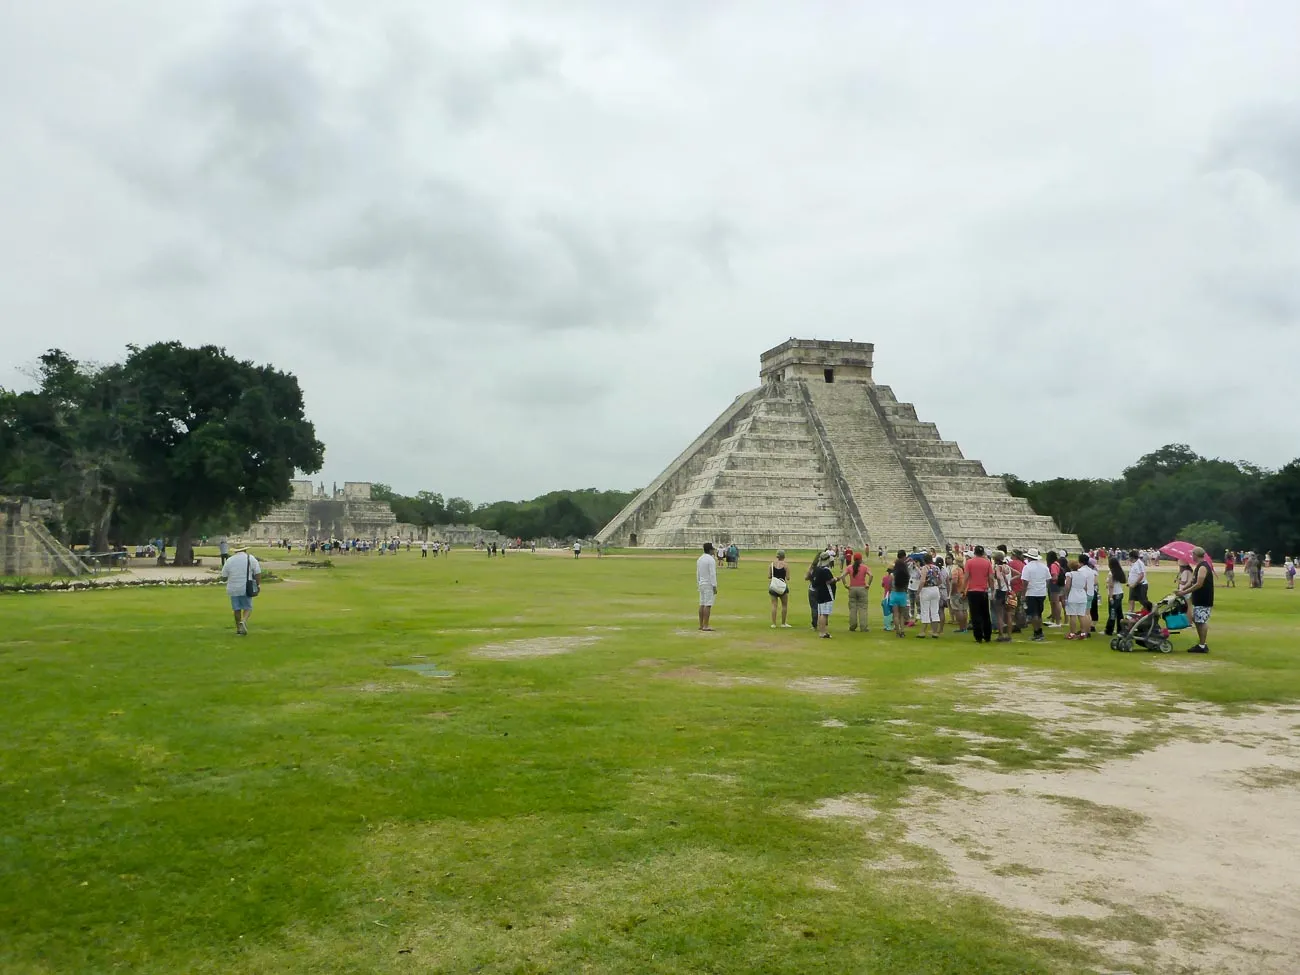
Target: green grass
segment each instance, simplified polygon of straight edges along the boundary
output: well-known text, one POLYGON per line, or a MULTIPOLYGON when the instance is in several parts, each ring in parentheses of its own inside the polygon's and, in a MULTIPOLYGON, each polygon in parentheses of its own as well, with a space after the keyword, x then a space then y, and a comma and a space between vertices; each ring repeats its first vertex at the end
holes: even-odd
POLYGON ((1183 697, 1227 704, 1300 698, 1290 615, 1296 594, 1273 588, 1222 592, 1211 646, 1231 667, 1168 674, 1143 666, 1143 657, 1063 641, 978 648, 964 638, 902 642, 875 629, 851 638, 840 615, 832 642, 812 639, 797 586, 788 631, 768 629, 764 556, 746 555, 739 571, 721 571, 715 635, 694 633, 693 558, 581 558, 518 554, 498 560, 462 550, 448 558, 338 556, 333 569, 291 570, 259 598, 248 639, 236 638, 219 588, 0 596, 0 970, 6 973, 129 972, 793 972, 1035 973, 1085 970, 1091 956, 1068 942, 1029 935, 993 903, 864 869, 864 861, 903 851, 897 825, 809 819, 800 813, 825 797, 864 792, 886 813, 916 784, 952 789, 941 767, 974 750, 1010 768, 1055 764, 1069 744, 1012 715, 952 711, 961 688, 916 681, 998 661, 1092 678, 1151 681, 1183 697), (501 660, 472 656, 479 646, 528 637, 598 637, 567 655, 501 660), (833 696, 789 690, 786 681, 819 675, 859 679, 861 694, 833 696), (1015 743, 972 745, 935 728, 974 730, 1015 743), (423 662, 455 673, 445 680, 390 666, 423 662))

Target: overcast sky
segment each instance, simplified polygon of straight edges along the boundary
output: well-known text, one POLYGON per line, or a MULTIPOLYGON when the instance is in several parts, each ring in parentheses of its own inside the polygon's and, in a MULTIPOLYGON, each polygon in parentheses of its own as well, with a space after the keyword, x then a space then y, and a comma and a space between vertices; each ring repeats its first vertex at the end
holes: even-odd
POLYGON ((1176 440, 1204 453, 1280 466, 1300 450, 1300 3, 1205 0, 1099 3, 428 2, 329 0, 244 5, 203 0, 62 0, 0 6, 0 262, 0 385, 23 385, 18 369, 52 345, 96 361, 120 358, 127 342, 210 343, 297 374, 326 453, 325 480, 377 480, 484 501, 567 487, 642 487, 757 378, 759 352, 792 336, 875 342, 876 377, 990 469, 1030 477, 1113 475, 1143 452, 1176 440))

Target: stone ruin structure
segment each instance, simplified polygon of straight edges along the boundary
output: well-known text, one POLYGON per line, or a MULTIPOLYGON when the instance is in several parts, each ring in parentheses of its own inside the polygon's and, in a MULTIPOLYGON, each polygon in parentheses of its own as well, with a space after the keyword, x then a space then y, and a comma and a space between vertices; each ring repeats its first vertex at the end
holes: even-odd
POLYGON ((56 503, 28 498, 0 497, 0 576, 75 576, 87 571, 85 564, 51 534, 44 524, 45 520, 57 520, 60 510, 56 503))
POLYGON ((1079 551, 1078 537, 1062 533, 1050 517, 1035 514, 1024 499, 1011 496, 1001 478, 988 475, 980 461, 965 458, 955 442, 942 440, 934 424, 920 421, 912 404, 899 402, 891 389, 873 381, 873 344, 791 339, 760 356, 760 386, 743 394, 596 536, 599 543, 657 548, 697 548, 704 540, 751 549, 812 549, 838 542, 885 550, 973 543, 1079 551))
POLYGON ((318 486, 308 479, 291 481, 293 492, 290 500, 276 506, 265 516, 247 529, 239 540, 245 542, 256 542, 286 539, 296 542, 336 538, 387 539, 395 533, 396 518, 388 502, 371 500, 371 482, 345 482, 341 490, 336 484, 328 492, 323 483, 318 486))

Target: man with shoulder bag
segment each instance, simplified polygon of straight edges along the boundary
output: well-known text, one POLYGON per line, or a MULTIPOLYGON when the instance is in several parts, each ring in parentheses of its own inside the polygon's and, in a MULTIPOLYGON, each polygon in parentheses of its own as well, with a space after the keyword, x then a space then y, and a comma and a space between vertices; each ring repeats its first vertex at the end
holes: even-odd
POLYGON ((226 590, 231 602, 237 635, 247 635, 247 622, 253 607, 253 598, 260 593, 261 566, 257 559, 246 549, 238 549, 222 566, 220 575, 226 584, 226 590))

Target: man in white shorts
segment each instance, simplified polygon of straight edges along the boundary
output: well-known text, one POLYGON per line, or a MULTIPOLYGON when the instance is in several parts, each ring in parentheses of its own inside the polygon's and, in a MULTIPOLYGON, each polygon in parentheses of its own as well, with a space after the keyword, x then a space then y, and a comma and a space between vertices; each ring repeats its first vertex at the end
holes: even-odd
POLYGON ((717 561, 713 553, 714 549, 712 542, 704 542, 703 553, 696 562, 697 587, 699 594, 699 630, 704 631, 711 631, 710 620, 711 610, 717 594, 717 561))

